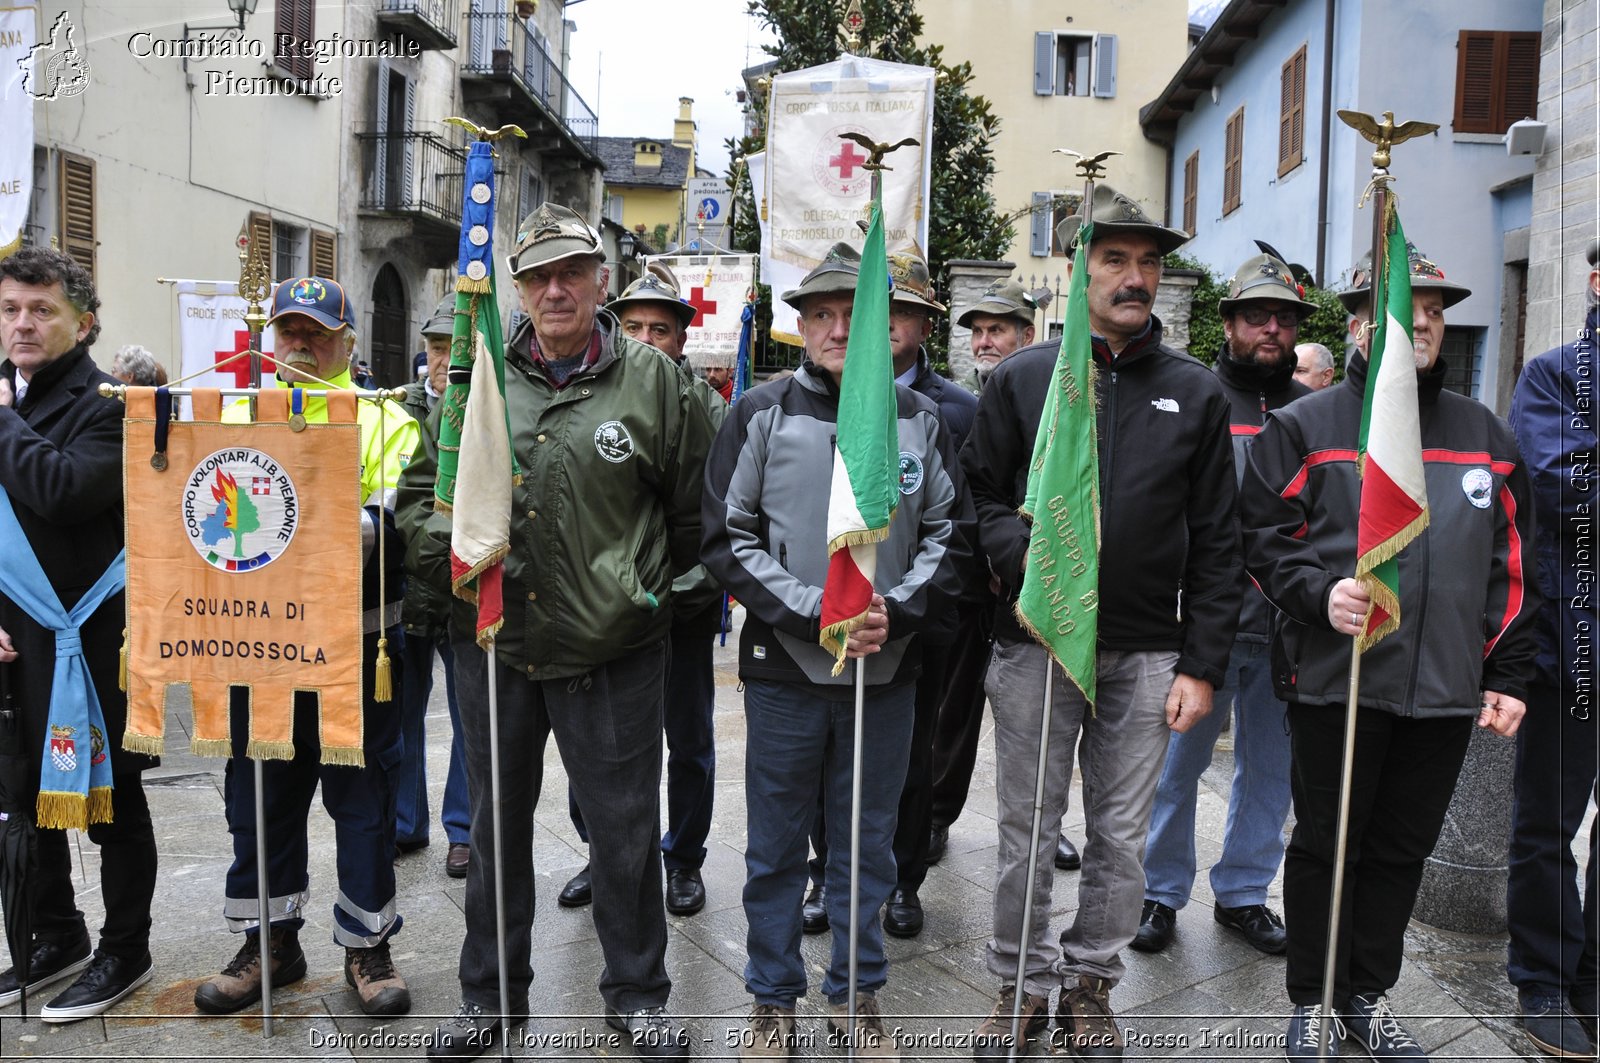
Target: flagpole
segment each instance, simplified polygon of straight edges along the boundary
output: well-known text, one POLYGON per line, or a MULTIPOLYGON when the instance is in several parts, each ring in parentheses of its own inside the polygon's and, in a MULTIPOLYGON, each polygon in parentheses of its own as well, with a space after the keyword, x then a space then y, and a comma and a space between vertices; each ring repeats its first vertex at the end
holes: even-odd
POLYGON ((866 657, 856 659, 855 678, 852 765, 849 912, 848 930, 849 948, 848 971, 849 982, 847 1008, 850 1035, 847 1043, 847 1060, 856 1058, 856 1024, 859 915, 859 863, 861 824, 860 818, 863 760, 865 679, 866 657))
MULTIPOLYGON (((1339 960, 1338 949, 1347 849, 1357 723, 1363 631, 1358 631, 1352 638, 1332 880, 1321 999, 1322 1022, 1319 1028, 1317 1060, 1327 1060, 1333 1056, 1332 1025, 1334 983, 1339 960)), ((1388 312, 1382 290, 1387 281, 1386 257, 1391 176, 1388 169, 1392 145, 1438 127, 1408 122, 1416 129, 1396 131, 1391 112, 1385 112, 1381 125, 1368 115, 1340 110, 1339 117, 1376 146, 1371 157, 1373 172, 1369 186, 1374 208, 1369 289, 1369 328, 1375 325, 1379 312, 1388 312)), ((1376 383, 1370 372, 1366 385, 1370 390, 1376 383)))
MULTIPOLYGON (((272 1002, 273 984, 267 838, 264 805, 264 770, 262 757, 252 759, 253 776, 258 919, 258 945, 260 949, 262 1039, 274 1037, 272 1002)), ((251 422, 255 421, 261 378, 261 335, 266 319, 262 301, 268 290, 268 274, 261 254, 252 254, 247 230, 242 228, 237 242, 240 262, 239 293, 247 302, 245 320, 248 332, 250 386, 249 409, 251 422)))
POLYGON ((495 910, 498 981, 498 997, 501 1033, 501 1060, 509 1059, 510 1026, 507 948, 501 814, 501 766, 498 709, 498 681, 495 639, 491 636, 485 649, 486 659, 490 757, 493 864, 493 885, 495 910))
MULTIPOLYGON (((1042 825, 1049 747, 1053 722, 1053 678, 1055 662, 1047 649, 1034 799, 1022 916, 1018 945, 1017 967, 1008 1052, 1008 1060, 1015 1061, 1021 1048, 1021 1017, 1023 1001, 1026 994, 1026 974, 1032 928, 1035 893, 1034 885, 1038 867, 1038 855, 1042 825)), ((1096 177, 1104 170, 1097 161, 1081 160, 1078 165, 1085 179, 1080 234, 1091 222, 1096 177)))

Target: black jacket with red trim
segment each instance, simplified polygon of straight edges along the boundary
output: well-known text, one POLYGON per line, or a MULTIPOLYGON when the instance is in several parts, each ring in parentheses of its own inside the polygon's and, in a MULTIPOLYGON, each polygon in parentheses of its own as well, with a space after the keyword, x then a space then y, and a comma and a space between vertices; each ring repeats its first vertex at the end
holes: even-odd
MULTIPOLYGON (((1311 393, 1311 389, 1294 379, 1295 363, 1292 349, 1277 364, 1266 366, 1236 361, 1224 343, 1214 367, 1229 402, 1229 415, 1236 483, 1242 480, 1254 438, 1265 424, 1269 412, 1311 393)), ((1254 643, 1265 643, 1270 641, 1273 609, 1248 575, 1244 573, 1237 640, 1254 643)))
MULTIPOLYGON (((1477 715, 1486 689, 1525 699, 1535 653, 1534 521, 1529 479, 1509 426, 1477 401, 1443 390, 1444 362, 1419 379, 1419 415, 1430 525, 1399 554, 1400 627, 1363 654, 1360 704, 1404 716, 1423 718, 1477 715)), ((1327 618, 1327 604, 1337 580, 1354 575, 1360 488, 1357 454, 1367 363, 1358 355, 1347 366, 1347 380, 1273 412, 1253 444, 1240 495, 1247 568, 1281 616, 1273 640, 1274 683, 1280 698, 1301 703, 1343 706, 1347 701, 1351 639, 1334 631, 1327 618)))
MULTIPOLYGON (((1236 487, 1229 440, 1227 401, 1214 375, 1198 360, 1161 344, 1161 324, 1152 316, 1150 329, 1113 359, 1103 339, 1094 338, 1101 509, 1099 648, 1122 651, 1179 650, 1178 672, 1221 686, 1232 646, 1243 580, 1235 511, 1236 487)), ((1005 603, 996 613, 995 637, 1015 642, 1029 640, 1014 615, 1028 543, 1028 526, 1016 510, 1025 496, 1029 467, 1060 344, 1054 340, 1023 348, 997 366, 980 396, 976 420, 960 456, 978 515, 980 544, 1001 584, 1005 603)))

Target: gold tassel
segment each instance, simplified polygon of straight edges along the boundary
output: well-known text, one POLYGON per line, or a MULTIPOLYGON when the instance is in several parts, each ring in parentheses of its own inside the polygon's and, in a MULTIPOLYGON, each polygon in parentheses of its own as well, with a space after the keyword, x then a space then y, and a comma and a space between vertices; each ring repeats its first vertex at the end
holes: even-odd
POLYGON ((129 629, 125 627, 123 633, 123 638, 119 655, 119 689, 125 693, 128 689, 128 661, 130 645, 129 638, 129 629))
POLYGON ((73 792, 41 791, 38 795, 36 810, 38 827, 53 829, 86 829, 87 823, 85 815, 86 799, 84 795, 73 792))
POLYGON ((365 767, 364 752, 360 747, 332 747, 324 746, 322 757, 322 763, 327 765, 356 767, 360 768, 365 767))
POLYGON ((295 748, 292 741, 284 742, 271 742, 252 739, 248 742, 245 754, 247 758, 257 760, 292 760, 295 755, 295 748))
POLYGON ((374 697, 377 702, 384 703, 390 702, 393 698, 390 661, 387 651, 387 637, 379 637, 377 655, 375 664, 374 697))
POLYGON ((191 751, 195 756, 231 758, 233 753, 230 739, 206 739, 196 738, 191 741, 191 751))
POLYGON ((130 731, 124 733, 123 746, 126 751, 151 756, 162 756, 164 743, 161 736, 138 734, 130 731))
POLYGON ((87 817, 90 824, 113 822, 112 799, 112 787, 92 787, 89 792, 87 802, 87 817))

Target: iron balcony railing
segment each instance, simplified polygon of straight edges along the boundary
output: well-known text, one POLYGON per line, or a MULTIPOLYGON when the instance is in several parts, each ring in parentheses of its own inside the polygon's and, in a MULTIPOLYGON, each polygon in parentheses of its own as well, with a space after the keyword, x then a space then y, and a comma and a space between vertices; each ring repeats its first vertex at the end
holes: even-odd
POLYGON ((377 13, 380 18, 397 23, 411 31, 425 47, 448 49, 456 47, 459 22, 459 0, 378 0, 377 13))
POLYGON ((564 126, 573 138, 592 154, 597 150, 598 117, 565 77, 558 62, 553 60, 526 24, 503 13, 473 11, 468 14, 469 28, 468 54, 461 72, 472 75, 510 78, 540 105, 552 120, 564 126))
POLYGON ((360 210, 421 215, 451 226, 460 225, 466 153, 435 133, 410 130, 357 133, 362 177, 360 210))

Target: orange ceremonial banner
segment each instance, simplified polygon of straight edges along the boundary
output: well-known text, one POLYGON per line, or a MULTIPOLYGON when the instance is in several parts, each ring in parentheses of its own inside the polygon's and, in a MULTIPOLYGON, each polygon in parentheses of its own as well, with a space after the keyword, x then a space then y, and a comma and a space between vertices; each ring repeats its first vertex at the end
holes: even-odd
POLYGON ((362 765, 362 647, 359 447, 354 395, 330 396, 327 425, 288 418, 288 390, 262 391, 255 424, 220 424, 221 393, 197 390, 192 401, 195 421, 157 423, 155 389, 128 389, 124 450, 126 506, 129 716, 124 744, 131 752, 161 753, 168 690, 186 686, 193 704, 193 752, 230 757, 229 687, 250 688, 248 758, 291 759, 294 755, 293 704, 296 691, 312 691, 319 697, 322 762, 362 765))

